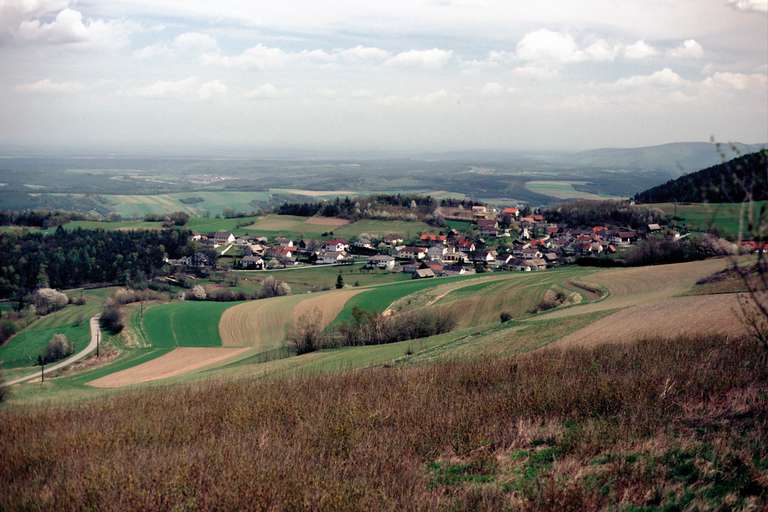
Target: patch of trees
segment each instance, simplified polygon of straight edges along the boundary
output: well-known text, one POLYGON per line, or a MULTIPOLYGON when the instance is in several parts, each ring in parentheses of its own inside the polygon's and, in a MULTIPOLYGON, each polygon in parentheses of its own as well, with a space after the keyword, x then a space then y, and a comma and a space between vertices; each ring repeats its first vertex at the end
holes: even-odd
POLYGON ((623 258, 604 257, 583 257, 577 258, 576 263, 583 266, 610 267, 639 266, 678 263, 702 260, 708 258, 735 254, 737 250, 736 246, 728 241, 707 235, 702 237, 690 237, 678 240, 651 238, 640 241, 628 249, 623 258))
POLYGON ((434 197, 415 194, 378 194, 351 199, 347 196, 342 200, 339 196, 332 201, 293 203, 285 203, 277 208, 276 213, 284 215, 338 217, 353 220, 364 218, 377 219, 392 219, 413 220, 422 219, 429 220, 438 204, 434 197))
POLYGON ((66 230, 58 228, 54 234, 46 235, 41 233, 7 234, 0 235, 0 298, 21 297, 29 291, 42 287, 65 289, 91 283, 128 282, 136 276, 153 277, 164 273, 164 257, 177 258, 191 253, 190 232, 179 230, 144 231, 66 230))
POLYGON ((667 222, 667 217, 662 210, 633 205, 626 201, 607 201, 575 200, 562 203, 543 212, 548 221, 573 227, 589 227, 606 224, 631 227, 635 229, 639 229, 654 223, 663 224, 667 222))
POLYGON ((119 305, 109 300, 105 305, 101 313, 99 321, 102 328, 113 334, 117 334, 123 330, 124 326, 123 317, 119 305))
POLYGON ((668 202, 741 202, 749 200, 761 200, 768 199, 768 150, 763 150, 736 158, 727 162, 694 172, 639 193, 635 197, 636 201, 645 203, 668 202))
POLYGON ((85 220, 90 218, 84 214, 75 212, 58 210, 48 210, 40 209, 38 210, 6 211, 0 211, 0 225, 10 225, 36 227, 44 229, 61 225, 74 220, 85 220))
POLYGON ((188 213, 179 211, 177 212, 173 212, 169 214, 165 214, 149 213, 145 215, 144 220, 148 222, 162 222, 164 228, 181 227, 187 224, 190 218, 188 213))
POLYGON ((356 307, 352 311, 352 320, 342 324, 333 329, 325 330, 321 327, 322 314, 316 309, 301 316, 288 336, 289 342, 298 354, 306 353, 325 348, 352 346, 377 345, 427 337, 447 332, 456 327, 455 319, 445 311, 438 309, 425 309, 390 315, 368 312, 356 307))
POLYGON ((44 364, 46 364, 60 360, 74 353, 74 346, 70 340, 63 334, 54 334, 54 335, 47 345, 40 357, 40 361, 44 364))

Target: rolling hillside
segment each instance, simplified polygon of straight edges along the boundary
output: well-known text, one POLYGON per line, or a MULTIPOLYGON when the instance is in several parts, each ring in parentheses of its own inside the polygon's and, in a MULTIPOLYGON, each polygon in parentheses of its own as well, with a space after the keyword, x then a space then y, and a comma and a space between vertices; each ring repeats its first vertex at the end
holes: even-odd
POLYGON ((741 202, 750 198, 754 200, 768 199, 768 149, 735 158, 731 160, 684 176, 636 194, 635 201, 646 203, 683 202, 697 202, 720 203, 741 202))

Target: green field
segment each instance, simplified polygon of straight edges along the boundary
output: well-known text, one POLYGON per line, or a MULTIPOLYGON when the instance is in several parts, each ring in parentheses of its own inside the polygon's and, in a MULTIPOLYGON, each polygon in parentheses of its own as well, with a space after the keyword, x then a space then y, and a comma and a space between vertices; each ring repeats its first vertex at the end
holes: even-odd
MULTIPOLYGON (((37 357, 44 349, 55 333, 65 334, 74 345, 76 352, 82 350, 88 343, 90 336, 89 319, 100 311, 104 299, 114 288, 105 288, 83 292, 87 302, 83 306, 69 305, 61 310, 39 318, 0 347, 0 365, 4 368, 15 368, 36 365, 37 357)), ((81 295, 77 291, 69 292, 70 296, 81 295)))
POLYGON ((142 326, 148 340, 154 348, 168 348, 180 346, 191 347, 210 347, 221 346, 221 340, 219 334, 219 320, 224 310, 239 303, 236 302, 200 302, 189 301, 185 302, 153 305, 145 311, 142 326))
POLYGON ((527 181, 525 187, 529 190, 535 193, 545 195, 559 199, 617 199, 619 197, 591 193, 578 190, 573 185, 583 185, 587 183, 583 181, 527 181))
POLYGON ((195 191, 178 193, 153 195, 103 195, 106 204, 112 211, 125 217, 142 217, 149 213, 168 213, 178 211, 183 211, 193 215, 198 215, 204 212, 208 212, 213 215, 221 214, 225 209, 229 208, 239 211, 252 211, 258 209, 257 202, 267 202, 270 198, 270 194, 264 191, 244 192, 220 191, 195 191), (199 198, 204 200, 200 202, 186 203, 181 200, 188 198, 199 198))
MULTIPOLYGON (((720 231, 722 235, 733 237, 738 235, 740 227, 739 219, 743 218, 745 226, 749 218, 747 205, 740 203, 658 203, 646 205, 655 208, 659 208, 669 215, 677 217, 676 223, 681 224, 691 231, 706 231, 713 227, 720 231), (742 215, 742 205, 745 209, 742 215)), ((753 207, 756 213, 767 201, 756 201, 753 207)))
POLYGON ((333 288, 340 272, 346 286, 365 286, 411 280, 410 274, 399 272, 390 272, 379 270, 363 271, 364 264, 337 266, 312 266, 286 269, 275 272, 256 272, 240 271, 236 272, 241 276, 239 289, 251 292, 256 290, 259 282, 269 276, 288 283, 294 294, 333 288))
POLYGON ((334 230, 334 235, 349 238, 356 237, 364 233, 382 236, 388 234, 402 234, 407 239, 416 238, 421 232, 428 231, 434 231, 435 228, 425 223, 418 221, 399 221, 395 220, 391 221, 366 219, 364 219, 341 227, 334 230))
POLYGON ((394 233, 400 234, 407 238, 415 238, 420 232, 434 230, 434 228, 422 222, 416 221, 391 221, 364 219, 348 224, 339 226, 330 221, 323 223, 323 217, 314 217, 314 223, 307 222, 309 217, 270 214, 259 218, 253 224, 243 227, 247 232, 270 237, 285 236, 294 239, 298 239, 306 237, 320 237, 324 232, 329 236, 333 236, 347 238, 354 238, 364 233, 375 235, 384 235, 394 233))

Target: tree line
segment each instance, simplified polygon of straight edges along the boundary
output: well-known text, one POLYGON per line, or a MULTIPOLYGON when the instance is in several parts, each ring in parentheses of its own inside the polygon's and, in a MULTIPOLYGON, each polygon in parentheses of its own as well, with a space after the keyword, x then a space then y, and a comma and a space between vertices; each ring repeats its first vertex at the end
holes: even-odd
POLYGON ((87 215, 82 213, 58 210, 35 209, 37 210, 30 210, 14 211, 6 210, 0 211, 0 225, 6 225, 36 227, 45 229, 58 226, 74 220, 87 220, 91 218, 87 215))
POLYGON ((438 205, 437 201, 430 196, 415 194, 378 194, 352 199, 348 197, 343 198, 337 197, 332 201, 293 203, 285 202, 276 209, 276 213, 282 215, 339 217, 354 220, 362 218, 393 218, 397 217, 408 218, 422 218, 430 216, 438 205))
POLYGON ((574 227, 589 227, 607 224, 630 227, 634 229, 639 229, 654 223, 663 224, 667 222, 667 217, 662 210, 633 205, 628 201, 614 201, 574 200, 562 203, 552 208, 547 209, 543 212, 547 221, 574 227))
POLYGON ((89 283, 126 282, 138 276, 150 278, 163 273, 164 257, 177 258, 192 252, 190 231, 181 230, 145 231, 65 230, 60 227, 52 234, 33 233, 0 235, 0 298, 20 298, 29 291, 47 287, 62 289, 76 287, 89 283))

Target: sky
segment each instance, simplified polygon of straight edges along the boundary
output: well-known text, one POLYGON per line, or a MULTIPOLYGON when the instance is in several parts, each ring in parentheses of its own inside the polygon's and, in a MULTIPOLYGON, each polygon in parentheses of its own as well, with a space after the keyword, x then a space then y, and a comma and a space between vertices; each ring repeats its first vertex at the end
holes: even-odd
POLYGON ((130 149, 135 148, 288 148, 312 150, 408 151, 584 149, 599 147, 631 147, 677 141, 715 140, 759 143, 768 141, 768 0, 341 0, 281 0, 0 0, 0 146, 130 149))

